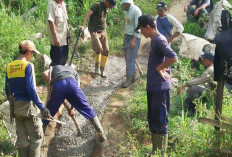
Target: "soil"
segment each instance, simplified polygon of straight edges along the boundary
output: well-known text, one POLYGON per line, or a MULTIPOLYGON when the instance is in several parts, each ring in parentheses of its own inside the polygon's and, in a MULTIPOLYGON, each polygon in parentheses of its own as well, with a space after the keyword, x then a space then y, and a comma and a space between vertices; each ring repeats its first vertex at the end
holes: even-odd
MULTIPOLYGON (((68 115, 66 110, 60 111, 57 116, 62 121, 68 123, 64 126, 52 124, 47 130, 45 140, 42 150, 44 156, 55 157, 88 157, 107 156, 105 157, 118 156, 122 156, 120 153, 120 146, 126 145, 128 139, 125 133, 128 131, 128 127, 123 115, 120 111, 130 97, 132 91, 131 88, 123 89, 121 87, 122 82, 125 81, 125 59, 120 57, 109 57, 106 69, 107 78, 102 78, 99 76, 94 76, 91 71, 94 69, 94 63, 92 63, 85 69, 91 69, 86 71, 81 71, 84 73, 81 77, 82 82, 81 86, 86 96, 89 103, 94 109, 97 115, 101 120, 103 127, 107 134, 107 141, 103 143, 99 143, 95 138, 95 131, 91 123, 78 113, 76 111, 76 116, 79 125, 83 133, 81 136, 77 136, 77 131, 73 122, 68 115)), ((142 36, 141 46, 137 60, 144 73, 146 71, 147 63, 147 55, 150 49, 150 39, 146 39, 142 36)), ((178 20, 182 22, 186 20, 183 10, 185 4, 186 0, 174 1, 172 7, 170 8, 169 13, 175 16, 178 20)), ((137 71, 137 77, 139 81, 139 74, 137 71)))

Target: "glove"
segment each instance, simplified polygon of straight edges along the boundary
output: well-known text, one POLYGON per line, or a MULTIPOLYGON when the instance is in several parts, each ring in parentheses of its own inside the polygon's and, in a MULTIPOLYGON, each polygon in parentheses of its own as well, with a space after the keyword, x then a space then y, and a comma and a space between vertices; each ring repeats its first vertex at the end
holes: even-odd
POLYGON ((51 116, 50 112, 46 107, 42 109, 41 110, 42 117, 46 117, 44 118, 51 116))

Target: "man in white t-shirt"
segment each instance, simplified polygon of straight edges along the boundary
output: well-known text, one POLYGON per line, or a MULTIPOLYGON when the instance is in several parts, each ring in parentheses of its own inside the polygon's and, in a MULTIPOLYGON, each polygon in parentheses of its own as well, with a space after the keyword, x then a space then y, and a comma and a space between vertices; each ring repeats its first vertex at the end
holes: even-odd
POLYGON ((52 65, 65 65, 67 61, 68 55, 68 21, 67 23, 68 17, 66 7, 64 0, 50 0, 50 1, 47 6, 47 16, 48 26, 47 28, 48 32, 48 36, 51 46, 50 56, 52 60, 51 66, 52 65))

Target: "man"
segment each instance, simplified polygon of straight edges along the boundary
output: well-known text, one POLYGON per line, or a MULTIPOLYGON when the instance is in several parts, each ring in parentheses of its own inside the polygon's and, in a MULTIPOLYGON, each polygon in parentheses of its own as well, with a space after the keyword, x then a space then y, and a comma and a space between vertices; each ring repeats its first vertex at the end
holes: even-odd
POLYGON ((65 0, 50 0, 47 6, 47 15, 48 27, 47 25, 48 37, 51 45, 50 56, 52 61, 51 65, 65 65, 67 61, 68 57, 68 50, 69 52, 68 45, 68 21, 67 23, 68 17, 66 9, 66 5, 64 1, 65 0))
POLYGON ((170 43, 171 43, 173 39, 175 39, 177 37, 183 32, 184 28, 182 25, 176 18, 169 14, 167 14, 167 5, 163 2, 159 2, 156 7, 158 15, 155 17, 157 25, 157 28, 160 33, 165 36, 169 44, 170 43), (172 31, 175 30, 175 32, 172 31))
POLYGON ((36 90, 35 80, 34 67, 32 63, 28 62, 33 56, 34 53, 39 53, 36 48, 33 42, 28 40, 25 40, 20 43, 19 48, 19 55, 17 59, 12 62, 8 64, 7 69, 5 85, 5 91, 9 100, 9 93, 8 95, 9 90, 7 86, 9 84, 11 92, 15 100, 14 106, 14 115, 16 119, 16 128, 17 140, 16 144, 18 151, 20 157, 40 157, 40 148, 43 136, 42 124, 41 119, 37 117, 39 113, 38 108, 40 109, 43 116, 47 118, 50 114, 49 111, 39 99, 36 90))
MULTIPOLYGON (((87 101, 85 96, 83 92, 78 85, 78 75, 76 71, 72 67, 68 66, 56 65, 58 66, 53 66, 51 74, 52 90, 51 96, 47 104, 47 107, 50 111, 52 116, 54 116, 62 103, 63 103, 66 98, 69 101, 72 106, 72 107, 69 112, 69 115, 72 116, 74 115, 74 108, 78 111, 87 119, 92 123, 97 132, 99 136, 100 141, 102 142, 106 140, 106 135, 105 137, 104 131, 99 120, 94 111, 87 101)), ((48 70, 43 73, 45 80, 50 81, 49 76, 49 70, 48 70)), ((50 121, 44 121, 44 125, 47 126, 49 122, 50 121)))
POLYGON ((99 2, 94 4, 87 13, 84 18, 82 27, 80 27, 83 31, 85 26, 88 19, 90 18, 88 25, 88 27, 92 40, 92 49, 94 50, 95 54, 95 74, 99 75, 104 78, 106 77, 104 73, 104 71, 109 52, 109 48, 107 34, 106 29, 107 27, 106 20, 108 12, 109 9, 117 7, 116 6, 116 0, 106 0, 103 2, 99 2))
POLYGON ((164 157, 166 152, 167 147, 168 135, 168 119, 170 103, 171 85, 170 65, 174 64, 177 60, 177 56, 175 52, 171 49, 165 37, 158 32, 156 24, 153 17, 150 15, 144 15, 138 18, 138 25, 136 30, 141 29, 141 33, 147 38, 151 38, 151 45, 148 62, 147 79, 147 89, 146 87, 147 92, 148 112, 148 120, 150 131, 152 135, 152 140, 153 148, 149 155, 153 155, 159 149, 164 157))
POLYGON ((190 81, 185 82, 178 90, 178 94, 180 94, 182 90, 186 87, 188 87, 187 93, 187 97, 184 102, 184 107, 187 111, 188 108, 189 115, 193 115, 195 111, 195 107, 194 100, 200 97, 205 90, 208 89, 213 89, 213 85, 215 84, 213 80, 214 76, 214 65, 213 67, 214 53, 210 50, 206 50, 207 45, 205 45, 203 49, 204 54, 201 56, 202 60, 202 64, 207 68, 202 75, 197 77, 194 79, 190 81))
POLYGON ((186 12, 188 21, 192 17, 193 17, 198 20, 200 18, 198 17, 203 17, 209 13, 210 13, 212 9, 212 5, 213 5, 211 0, 192 0, 186 4, 184 8, 184 12, 186 12), (195 5, 196 7, 196 9, 195 9, 191 6, 195 5))
POLYGON ((135 66, 135 62, 138 51, 140 44, 141 39, 140 34, 141 33, 134 32, 135 29, 138 23, 138 16, 139 18, 142 14, 141 10, 135 4, 134 6, 133 0, 122 0, 122 5, 124 12, 125 19, 124 17, 125 22, 124 35, 125 33, 124 40, 124 49, 126 64, 126 83, 125 81, 122 85, 123 88, 126 88, 130 86, 135 80, 135 73, 136 75, 135 66))

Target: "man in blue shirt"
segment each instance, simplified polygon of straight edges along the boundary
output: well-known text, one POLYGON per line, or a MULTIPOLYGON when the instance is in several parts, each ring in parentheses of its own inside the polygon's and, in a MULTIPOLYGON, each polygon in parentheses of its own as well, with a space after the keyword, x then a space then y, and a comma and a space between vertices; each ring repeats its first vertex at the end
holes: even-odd
POLYGON ((147 91, 148 113, 148 120, 150 131, 152 134, 152 140, 153 148, 149 155, 154 155, 158 148, 164 156, 167 148, 168 132, 168 119, 170 103, 171 85, 170 65, 174 64, 177 60, 177 56, 175 52, 171 49, 165 37, 158 32, 157 29, 156 23, 154 22, 154 18, 150 15, 144 15, 138 18, 138 25, 136 31, 141 28, 141 33, 147 38, 151 38, 151 46, 149 55, 147 75, 147 91))
POLYGON ((180 22, 173 16, 169 14, 167 14, 167 5, 163 2, 159 2, 156 7, 158 14, 155 18, 157 24, 157 28, 160 33, 165 36, 169 44, 170 43, 171 43, 173 39, 175 39, 177 37, 183 32, 184 28, 180 22), (175 32, 173 31, 174 29, 175 31, 175 32))
POLYGON ((42 122, 40 118, 37 117, 39 113, 38 107, 40 109, 43 117, 48 117, 50 114, 50 112, 40 100, 36 92, 35 76, 34 71, 34 67, 32 63, 28 62, 33 56, 34 53, 39 53, 36 48, 33 42, 28 40, 25 40, 20 43, 19 48, 19 55, 17 59, 12 62, 8 64, 5 82, 5 91, 8 98, 9 98, 8 89, 7 87, 9 83, 11 92, 15 100, 13 113, 15 117, 16 121, 16 128, 17 140, 16 144, 18 151, 20 157, 28 157, 26 156, 35 157, 40 157, 40 148, 43 136, 42 122))

